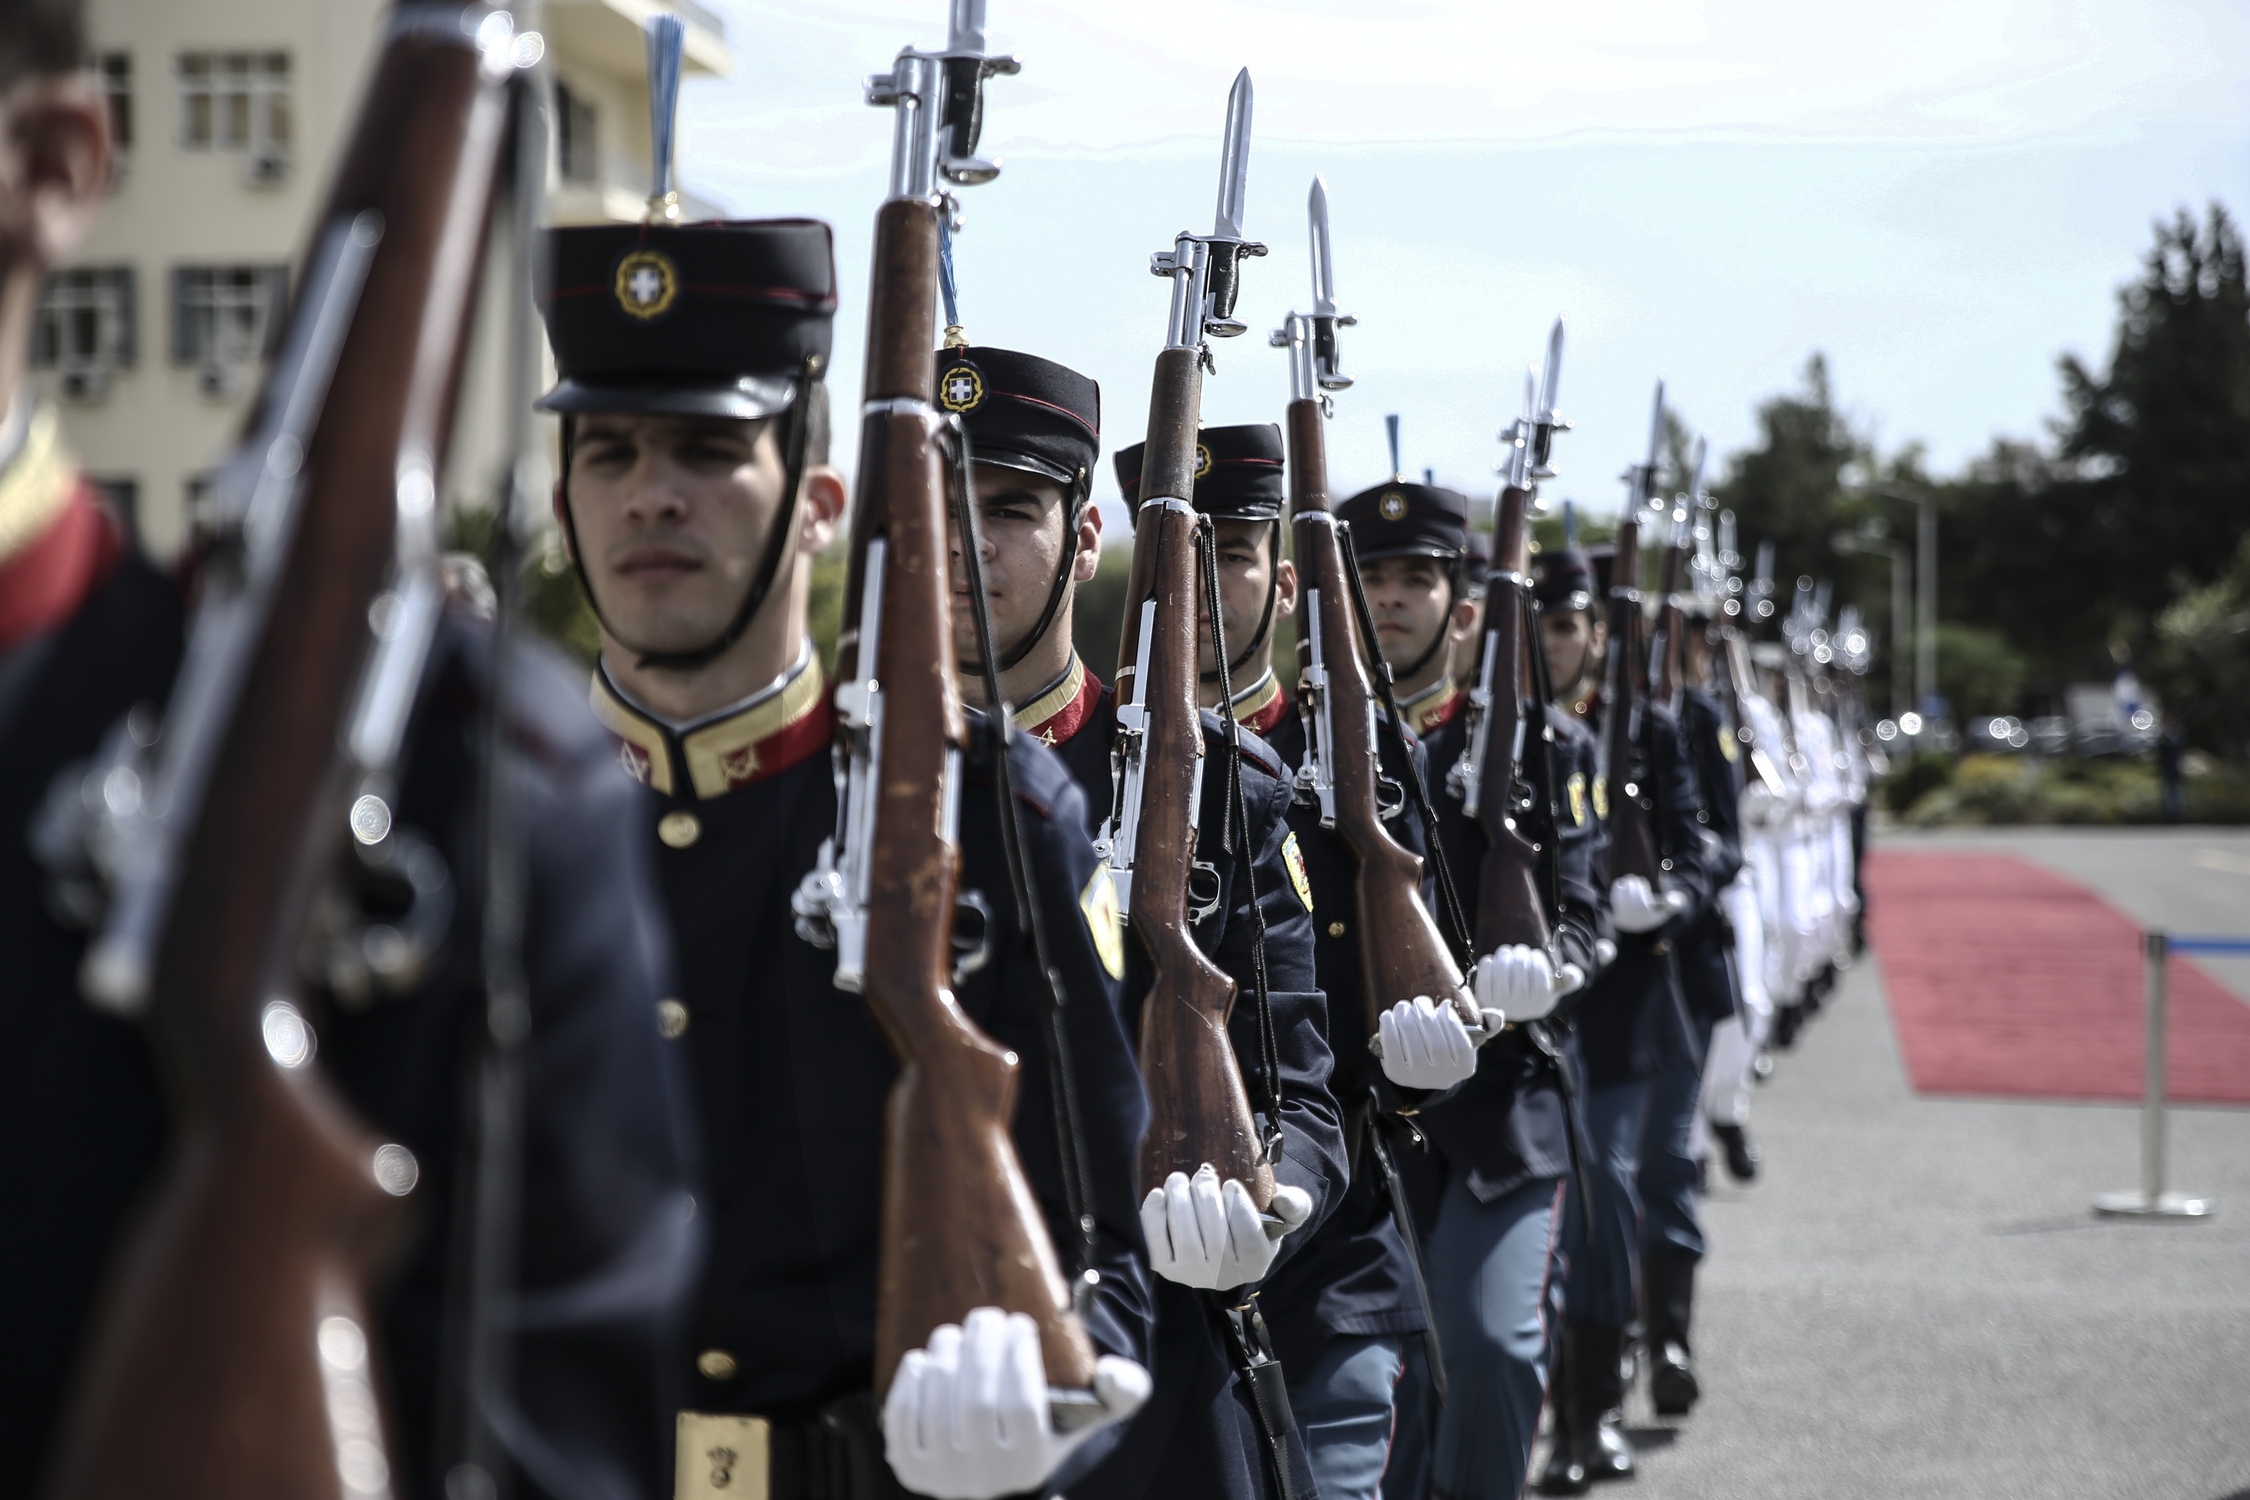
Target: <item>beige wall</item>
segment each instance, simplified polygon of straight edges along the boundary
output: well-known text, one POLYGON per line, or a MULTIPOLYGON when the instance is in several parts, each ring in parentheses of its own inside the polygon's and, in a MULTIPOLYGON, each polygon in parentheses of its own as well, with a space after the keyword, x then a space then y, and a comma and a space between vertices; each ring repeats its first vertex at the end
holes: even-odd
MULTIPOLYGON (((132 57, 134 141, 114 197, 77 265, 135 267, 137 355, 100 400, 64 400, 53 371, 35 374, 43 394, 59 401, 69 439, 92 476, 136 482, 143 541, 160 558, 176 553, 185 533, 184 500, 190 481, 215 465, 241 426, 258 383, 255 371, 233 395, 213 396, 200 391, 197 370, 174 365, 170 274, 176 264, 301 264, 310 225, 352 121, 388 6, 383 0, 89 0, 90 30, 97 53, 128 52, 132 57), (291 56, 292 167, 279 183, 253 186, 241 153, 181 149, 174 59, 181 51, 285 51, 291 56)), ((649 127, 641 23, 665 7, 649 0, 547 0, 541 25, 554 75, 597 106, 601 182, 567 185, 550 174, 549 214, 557 223, 638 217, 647 189, 649 127)), ((449 500, 482 503, 491 494, 503 435, 500 298, 482 298, 446 482, 449 500)), ((731 63, 717 23, 689 3, 688 63, 691 72, 725 72, 731 63)))

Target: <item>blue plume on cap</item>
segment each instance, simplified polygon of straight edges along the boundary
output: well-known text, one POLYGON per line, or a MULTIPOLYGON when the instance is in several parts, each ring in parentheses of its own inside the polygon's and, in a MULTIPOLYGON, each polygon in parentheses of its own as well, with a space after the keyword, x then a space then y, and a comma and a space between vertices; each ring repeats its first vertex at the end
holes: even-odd
POLYGON ((661 14, 651 17, 646 25, 646 38, 653 166, 651 196, 652 212, 677 217, 673 175, 675 124, 684 45, 685 24, 677 15, 661 14))
POLYGON ((1567 548, 1577 547, 1577 535, 1578 531, 1576 510, 1574 501, 1566 498, 1563 502, 1563 545, 1567 548))
POLYGON ((1385 417, 1389 447, 1391 474, 1395 477, 1401 476, 1399 437, 1399 415, 1390 414, 1385 417))

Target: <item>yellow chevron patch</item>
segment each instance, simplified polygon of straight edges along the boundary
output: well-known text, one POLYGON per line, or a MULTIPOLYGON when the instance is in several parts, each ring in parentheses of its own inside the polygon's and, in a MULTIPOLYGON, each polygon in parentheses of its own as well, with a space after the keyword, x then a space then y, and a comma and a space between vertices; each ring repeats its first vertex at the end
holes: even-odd
POLYGON ((1586 821, 1587 780, 1583 772, 1573 772, 1566 783, 1570 815, 1574 826, 1583 826, 1586 821))
POLYGON ((1307 870, 1296 835, 1292 832, 1286 836, 1282 849, 1283 856, 1295 891, 1308 914, 1314 909, 1314 900, 1307 870))
POLYGON ((1081 895, 1079 903, 1098 957, 1105 971, 1114 979, 1122 979, 1124 975, 1123 917, 1107 864, 1098 864, 1081 895))

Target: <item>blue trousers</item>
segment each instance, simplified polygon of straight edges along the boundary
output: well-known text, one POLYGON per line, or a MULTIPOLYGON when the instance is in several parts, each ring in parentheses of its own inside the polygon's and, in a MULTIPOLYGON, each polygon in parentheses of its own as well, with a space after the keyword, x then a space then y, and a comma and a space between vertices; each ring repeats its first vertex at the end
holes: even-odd
POLYGON ((1622 1327, 1632 1321, 1637 1305, 1642 1208, 1638 1187, 1638 1160, 1650 1091, 1648 1079, 1637 1079, 1590 1091, 1583 1097, 1591 1157, 1584 1163, 1593 1221, 1590 1239, 1573 1184, 1564 1213, 1563 1238, 1569 1261, 1566 1297, 1567 1318, 1571 1324, 1622 1327))
POLYGON ((1402 1339, 1420 1340, 1416 1335, 1343 1335, 1331 1339, 1307 1371, 1286 1371, 1290 1404, 1307 1452, 1320 1500, 1377 1500, 1392 1451, 1396 1394, 1403 1371, 1402 1339))
MULTIPOLYGON (((1385 1488, 1386 1500, 1422 1500, 1431 1493, 1452 1500, 1516 1500, 1523 1490, 1552 1363, 1549 1293, 1559 1262, 1558 1224, 1563 1195, 1559 1181, 1535 1179, 1490 1204, 1481 1203, 1459 1178, 1448 1183, 1426 1251, 1430 1290, 1446 1367, 1448 1401, 1431 1422, 1427 1376, 1402 1385, 1399 1440, 1385 1488), (1435 1446, 1425 1446, 1433 1424, 1435 1446)), ((1419 1358, 1409 1360, 1417 1376, 1422 1374, 1419 1358)))
POLYGON ((1700 1260, 1706 1249, 1699 1218, 1696 1190, 1696 1165, 1688 1149, 1701 1093, 1701 1074, 1693 1068, 1673 1065, 1650 1078, 1648 1106, 1640 1150, 1638 1189, 1645 1213, 1642 1252, 1700 1260))

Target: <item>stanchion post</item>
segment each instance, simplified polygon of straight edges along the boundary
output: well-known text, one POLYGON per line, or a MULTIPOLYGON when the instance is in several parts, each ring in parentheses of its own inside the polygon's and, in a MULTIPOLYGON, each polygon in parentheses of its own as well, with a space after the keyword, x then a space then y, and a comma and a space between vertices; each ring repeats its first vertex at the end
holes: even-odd
POLYGON ((2141 1184, 2138 1191, 2099 1194, 2093 1206, 2099 1215, 2198 1219, 2211 1213, 2211 1202, 2165 1190, 2168 974, 2171 939, 2164 929, 2151 929, 2142 934, 2145 963, 2146 1029, 2144 1067, 2144 1104, 2141 1121, 2141 1184))

